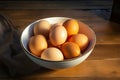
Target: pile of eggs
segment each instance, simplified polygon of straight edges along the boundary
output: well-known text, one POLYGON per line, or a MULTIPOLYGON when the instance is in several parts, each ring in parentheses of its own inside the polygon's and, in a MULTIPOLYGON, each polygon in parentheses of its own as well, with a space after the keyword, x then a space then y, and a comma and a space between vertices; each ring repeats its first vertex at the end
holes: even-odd
POLYGON ((62 23, 57 23, 52 25, 46 20, 42 20, 38 22, 34 25, 33 32, 33 36, 30 37, 28 44, 29 51, 34 55, 41 58, 42 59, 52 61, 63 61, 65 59, 69 59, 77 57, 81 55, 83 50, 84 51, 87 48, 89 41, 88 37, 84 34, 83 33, 79 33, 80 26, 79 25, 78 21, 74 19, 69 19, 64 22, 62 23))

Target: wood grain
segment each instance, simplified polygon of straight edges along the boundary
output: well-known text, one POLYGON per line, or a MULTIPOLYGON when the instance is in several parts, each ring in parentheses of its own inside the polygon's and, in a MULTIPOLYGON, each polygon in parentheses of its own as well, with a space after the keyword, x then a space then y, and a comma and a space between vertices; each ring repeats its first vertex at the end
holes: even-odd
POLYGON ((65 1, 57 0, 47 0, 43 1, 43 0, 36 1, 30 0, 32 1, 0 1, 0 9, 111 9, 112 7, 112 2, 113 4, 112 0, 93 0, 95 1, 87 0, 63 0, 65 1))
POLYGON ((55 9, 51 10, 46 9, 48 10, 11 10, 13 11, 9 10, 1 10, 1 13, 7 15, 12 21, 15 25, 16 26, 20 28, 21 30, 21 31, 28 25, 34 21, 35 21, 42 18, 51 17, 58 16, 69 17, 77 19, 81 21, 82 21, 87 24, 95 31, 97 39, 97 44, 120 44, 120 31, 119 31, 120 29, 119 24, 105 20, 102 18, 94 14, 89 12, 90 11, 74 10, 59 10, 55 9), (45 14, 48 13, 50 14, 45 14), (30 15, 33 14, 35 15, 30 15))
MULTIPOLYGON (((91 11, 76 10, 72 10, 54 9, 30 9, 16 9, 12 8, 12 9, 13 10, 5 8, 7 9, 0 9, 0 13, 5 15, 10 19, 11 19, 14 24, 18 29, 19 27, 21 31, 21 33, 23 29, 32 22, 39 19, 49 17, 59 16, 68 17, 74 18, 79 20, 82 21, 87 24, 95 31, 97 39, 97 42, 95 47, 93 51, 89 57, 82 63, 77 66, 71 68, 60 70, 54 71, 43 68, 42 68, 38 71, 32 74, 31 74, 17 78, 10 78, 7 73, 4 72, 5 67, 0 67, 0 79, 8 79, 27 80, 40 80, 38 79, 45 80, 67 80, 65 79, 74 80, 120 80, 120 39, 120 24, 115 23, 107 20, 104 20, 102 17, 90 12, 91 11)), ((16 3, 15 5, 17 6, 16 3)), ((1 63, 0 65, 2 65, 1 63)))
POLYGON ((120 44, 97 44, 94 49, 92 53, 88 58, 87 60, 120 60, 120 51, 119 47, 120 49, 120 44))
MULTIPOLYGON (((32 79, 30 80, 35 79, 43 78, 46 77, 44 78, 48 77, 46 78, 53 77, 51 78, 58 77, 72 77, 70 78, 75 77, 79 77, 83 78, 84 77, 88 77, 93 78, 91 77, 98 78, 99 80, 99 76, 101 78, 120 78, 120 63, 119 65, 120 60, 89 60, 85 61, 79 65, 71 68, 61 70, 53 71, 41 69, 38 74, 26 76, 27 77, 23 77, 23 79, 32 79), (45 72, 42 71, 44 70, 45 72)), ((21 78, 22 80, 22 77, 21 78)))

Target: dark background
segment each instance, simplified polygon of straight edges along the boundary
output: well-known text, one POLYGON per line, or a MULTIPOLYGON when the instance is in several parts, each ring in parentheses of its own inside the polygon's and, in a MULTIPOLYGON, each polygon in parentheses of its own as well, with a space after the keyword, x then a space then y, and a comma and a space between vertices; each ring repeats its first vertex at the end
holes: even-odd
POLYGON ((6 1, 0 1, 0 9, 13 9, 11 10, 16 9, 69 9, 88 10, 93 13, 97 14, 99 16, 103 17, 103 18, 108 20, 109 18, 110 20, 111 13, 113 2, 113 0, 28 0, 30 1, 26 0, 22 0, 18 1, 14 0, 8 1, 4 0, 6 1))

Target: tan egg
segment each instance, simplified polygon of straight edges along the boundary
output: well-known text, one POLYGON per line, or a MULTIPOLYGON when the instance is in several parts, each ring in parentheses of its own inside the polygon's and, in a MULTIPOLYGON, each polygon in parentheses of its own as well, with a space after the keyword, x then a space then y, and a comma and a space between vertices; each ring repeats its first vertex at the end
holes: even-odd
POLYGON ((62 23, 56 23, 55 25, 54 23, 50 29, 50 31, 51 31, 57 27, 60 26, 62 26, 62 23))
POLYGON ((57 27, 50 32, 49 37, 51 43, 55 46, 61 45, 62 44, 66 41, 67 37, 67 33, 66 29, 62 26, 59 26, 57 27))
POLYGON ((47 48, 48 44, 47 46, 47 42, 44 36, 42 35, 35 35, 37 36, 32 36, 29 41, 29 44, 28 44, 30 52, 37 56, 40 56, 42 51, 47 48))
POLYGON ((83 50, 87 47, 89 42, 88 37, 84 34, 77 34, 72 36, 71 36, 68 41, 73 42, 79 45, 80 49, 83 50))
POLYGON ((79 26, 78 21, 73 19, 70 19, 66 21, 63 23, 63 25, 66 29, 68 34, 68 37, 72 35, 77 34, 79 31, 79 26))
POLYGON ((68 59, 74 58, 78 56, 80 56, 81 53, 80 50, 79 46, 75 43, 71 42, 66 42, 62 45, 61 50, 62 51, 65 58, 68 59))
POLYGON ((41 59, 43 59, 51 61, 60 61, 64 60, 64 58, 62 52, 58 49, 54 47, 49 47, 51 48, 48 48, 41 53, 41 59))
POLYGON ((46 37, 48 37, 50 28, 51 28, 51 26, 49 22, 45 20, 43 20, 39 21, 39 22, 35 24, 34 29, 34 35, 42 34, 43 35, 46 37))

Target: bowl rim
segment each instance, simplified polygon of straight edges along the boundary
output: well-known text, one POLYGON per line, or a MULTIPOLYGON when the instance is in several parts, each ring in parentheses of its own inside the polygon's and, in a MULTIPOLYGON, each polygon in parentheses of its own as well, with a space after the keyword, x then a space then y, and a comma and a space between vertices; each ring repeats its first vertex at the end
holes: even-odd
MULTIPOLYGON (((24 54, 27 54, 33 57, 43 61, 50 62, 56 62, 54 63, 59 62, 67 62, 75 60, 84 56, 88 54, 87 53, 94 49, 94 48, 96 44, 96 36, 95 32, 91 29, 89 25, 88 26, 89 29, 92 33, 94 37, 95 38, 91 41, 93 42, 89 42, 89 45, 91 45, 89 48, 84 51, 84 53, 79 56, 75 57, 76 58, 67 59, 60 61, 53 61, 41 59, 40 57, 36 56, 33 54, 27 49, 23 46, 22 41, 22 37, 23 33, 28 26, 30 27, 30 25, 35 23, 41 20, 47 19, 50 18, 64 18, 69 19, 73 19, 75 18, 63 17, 46 17, 48 18, 43 18, 35 21, 31 23, 26 27, 25 28, 22 32, 21 36, 20 37, 20 45, 21 45, 23 50, 27 52, 24 54)), ((82 22, 82 21, 75 19, 76 20, 79 22, 79 21, 82 22)))

